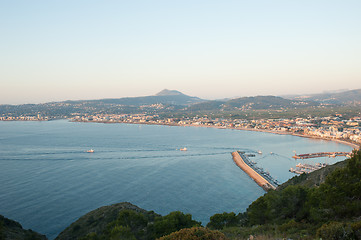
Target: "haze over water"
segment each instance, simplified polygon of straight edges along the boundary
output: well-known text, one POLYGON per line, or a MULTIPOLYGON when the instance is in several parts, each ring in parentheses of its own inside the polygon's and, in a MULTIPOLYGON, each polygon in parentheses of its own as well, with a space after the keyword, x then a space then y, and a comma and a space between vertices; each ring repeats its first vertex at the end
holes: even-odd
POLYGON ((212 214, 233 211, 237 213, 245 211, 249 204, 265 193, 260 187, 234 164, 230 152, 241 149, 252 154, 260 150, 264 153, 252 159, 282 183, 294 175, 287 170, 300 162, 324 162, 333 163, 345 158, 321 158, 305 161, 292 159, 294 152, 301 153, 328 151, 350 151, 351 147, 329 141, 315 140, 287 135, 209 128, 114 124, 76 123, 64 121, 52 121, 50 122, 0 122, 0 214, 20 222, 25 229, 30 228, 43 234, 52 239, 83 214, 102 206, 125 201, 130 202, 142 208, 164 215, 177 210, 192 214, 193 218, 206 224, 212 214), (86 153, 90 148, 95 149, 95 153, 86 153), (178 151, 185 146, 189 151, 178 151))

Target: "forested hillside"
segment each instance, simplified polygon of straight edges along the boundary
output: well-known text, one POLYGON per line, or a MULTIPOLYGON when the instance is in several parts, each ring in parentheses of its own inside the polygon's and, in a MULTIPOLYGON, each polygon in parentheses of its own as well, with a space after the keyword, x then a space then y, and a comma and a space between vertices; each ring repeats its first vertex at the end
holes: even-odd
MULTIPOLYGON (((215 229, 221 229, 230 239, 241 239, 246 238, 250 235, 268 236, 272 239, 285 237, 295 239, 313 239, 316 237, 324 239, 361 239, 361 151, 354 151, 352 158, 345 161, 345 166, 334 169, 334 171, 328 174, 323 183, 319 185, 310 183, 311 179, 306 175, 298 176, 291 180, 294 184, 290 184, 275 191, 271 191, 259 198, 250 205, 245 213, 237 216, 232 213, 217 214, 212 217, 208 227, 215 229), (304 181, 308 181, 307 185, 304 181)), ((317 182, 319 179, 316 174, 313 180, 317 182)))

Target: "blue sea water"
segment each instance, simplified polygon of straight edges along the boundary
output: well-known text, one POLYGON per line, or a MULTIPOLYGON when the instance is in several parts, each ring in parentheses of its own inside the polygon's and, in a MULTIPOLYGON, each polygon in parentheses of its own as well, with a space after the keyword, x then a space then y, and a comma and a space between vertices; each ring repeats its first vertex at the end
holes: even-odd
POLYGON ((242 150, 257 155, 252 160, 267 171, 281 183, 295 175, 287 171, 298 163, 326 162, 331 164, 345 158, 323 158, 295 161, 292 157, 295 153, 306 153, 326 151, 351 151, 351 147, 333 142, 310 139, 286 135, 213 128, 118 124, 75 123, 62 120, 46 122, 0 122, 0 214, 6 217, 20 222, 24 227, 47 235, 48 239, 53 239, 63 230, 82 215, 101 206, 127 201, 147 210, 152 210, 163 215, 176 210, 192 214, 193 218, 206 224, 212 214, 232 211, 237 213, 245 211, 249 204, 265 193, 260 187, 233 163, 231 151, 242 150), (86 153, 87 149, 94 149, 95 153, 86 153), (178 151, 185 146, 189 151, 178 151), (257 154, 258 149, 262 151, 262 155, 257 154))

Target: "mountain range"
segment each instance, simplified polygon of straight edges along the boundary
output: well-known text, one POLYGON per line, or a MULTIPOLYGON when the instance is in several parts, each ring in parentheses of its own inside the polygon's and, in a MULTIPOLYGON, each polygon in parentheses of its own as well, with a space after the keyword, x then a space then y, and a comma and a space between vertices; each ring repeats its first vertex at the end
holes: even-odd
POLYGON ((283 97, 275 96, 263 96, 243 97, 231 99, 215 100, 207 100, 192 96, 187 95, 175 90, 165 89, 154 95, 138 97, 131 97, 93 100, 85 100, 54 102, 39 104, 7 105, 0 105, 0 116, 36 116, 40 115, 54 118, 65 117, 82 114, 96 114, 94 113, 115 114, 152 113, 154 114, 165 113, 170 114, 174 113, 201 112, 245 111, 250 110, 275 110, 316 108, 352 106, 361 106, 361 89, 342 92, 329 93, 283 97))
POLYGON ((276 109, 299 108, 309 107, 323 105, 361 105, 361 89, 332 93, 325 93, 309 95, 301 95, 288 98, 287 97, 273 96, 259 96, 243 97, 231 99, 217 100, 207 100, 187 95, 175 90, 164 89, 155 95, 139 97, 131 97, 111 99, 88 100, 74 101, 67 101, 67 103, 107 104, 140 107, 138 106, 157 104, 169 105, 188 106, 188 109, 193 110, 248 110, 252 109, 256 110, 263 109, 276 109))
POLYGON ((273 96, 257 96, 253 97, 245 97, 239 98, 223 101, 215 100, 217 101, 209 101, 195 104, 189 107, 189 110, 197 111, 208 110, 231 110, 229 111, 238 110, 247 110, 276 109, 301 108, 313 106, 317 106, 320 104, 314 101, 294 100, 286 99, 281 97, 273 96))

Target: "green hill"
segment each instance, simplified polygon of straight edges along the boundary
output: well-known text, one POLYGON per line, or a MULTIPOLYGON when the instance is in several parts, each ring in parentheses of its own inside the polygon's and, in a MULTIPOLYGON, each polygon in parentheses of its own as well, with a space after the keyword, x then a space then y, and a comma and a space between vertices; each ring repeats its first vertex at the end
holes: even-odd
POLYGON ((119 203, 113 205, 101 207, 81 217, 58 235, 57 240, 74 240, 79 239, 83 240, 106 239, 137 239, 142 240, 155 239, 169 234, 184 228, 189 228, 202 225, 201 223, 193 220, 190 214, 184 214, 180 212, 173 212, 165 216, 162 216, 151 211, 147 211, 129 203, 119 203))
POLYGON ((334 92, 326 93, 316 94, 301 96, 294 97, 294 99, 299 99, 319 102, 325 104, 329 104, 350 105, 358 105, 358 107, 361 103, 361 89, 354 89, 356 90, 351 90, 338 92, 334 92))
POLYGON ((275 96, 256 96, 254 97, 247 97, 237 98, 225 101, 211 101, 196 103, 192 105, 187 108, 188 111, 221 111, 250 110, 270 110, 289 109, 293 108, 302 109, 308 107, 312 107, 320 105, 313 101, 291 100, 275 96))

